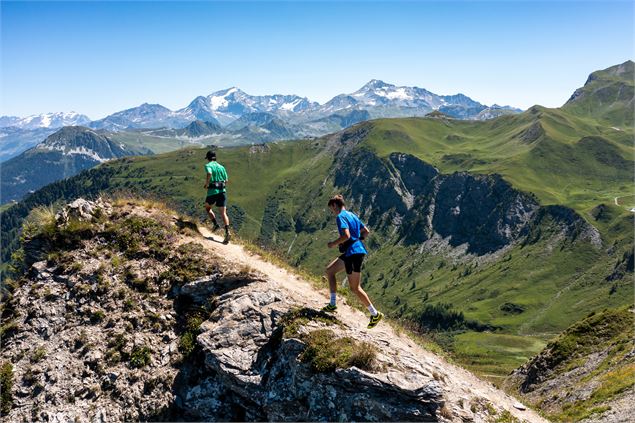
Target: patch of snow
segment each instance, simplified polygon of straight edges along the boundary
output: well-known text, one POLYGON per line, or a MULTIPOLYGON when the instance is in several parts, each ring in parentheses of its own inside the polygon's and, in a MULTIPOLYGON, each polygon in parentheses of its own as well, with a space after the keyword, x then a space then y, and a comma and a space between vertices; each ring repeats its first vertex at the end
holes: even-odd
POLYGON ((99 156, 97 153, 92 150, 88 149, 83 146, 76 148, 66 151, 65 154, 78 154, 88 156, 93 159, 101 163, 102 163, 108 160, 99 156))
POLYGON ((412 96, 407 93, 405 88, 404 87, 400 87, 395 90, 389 92, 385 92, 384 96, 390 99, 398 99, 407 100, 412 99, 412 96))
POLYGON ((225 96, 214 96, 210 98, 210 102, 212 110, 217 110, 228 105, 228 102, 225 96))
POLYGON ((282 110, 293 111, 297 105, 301 102, 301 99, 297 99, 289 103, 285 103, 279 108, 282 110))

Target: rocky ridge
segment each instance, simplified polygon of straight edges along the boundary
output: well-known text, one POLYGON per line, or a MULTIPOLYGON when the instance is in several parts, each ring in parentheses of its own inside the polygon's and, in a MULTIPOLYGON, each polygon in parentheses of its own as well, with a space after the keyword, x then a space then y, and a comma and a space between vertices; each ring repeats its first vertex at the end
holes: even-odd
POLYGON ((184 220, 162 206, 140 201, 89 202, 79 199, 54 216, 41 212, 27 222, 23 254, 24 277, 12 284, 11 295, 3 310, 3 362, 12 365, 13 399, 7 418, 12 421, 127 420, 241 420, 490 421, 500 418, 543 421, 536 413, 514 409, 515 400, 464 370, 421 348, 414 340, 384 324, 372 331, 365 331, 366 316, 342 303, 335 318, 317 311, 326 299, 312 284, 245 251, 240 245, 221 246, 214 236, 184 220), (321 353, 325 347, 341 346, 325 356, 321 353))

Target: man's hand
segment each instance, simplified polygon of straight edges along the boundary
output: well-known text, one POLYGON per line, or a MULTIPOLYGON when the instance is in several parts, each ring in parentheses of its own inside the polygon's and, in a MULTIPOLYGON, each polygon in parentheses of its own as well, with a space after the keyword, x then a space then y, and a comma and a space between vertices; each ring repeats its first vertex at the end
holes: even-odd
POLYGON ((205 185, 204 183, 204 188, 207 188, 205 189, 209 188, 209 184, 207 182, 205 185))
POLYGON ((328 248, 334 248, 339 243, 335 242, 332 241, 327 243, 328 248))

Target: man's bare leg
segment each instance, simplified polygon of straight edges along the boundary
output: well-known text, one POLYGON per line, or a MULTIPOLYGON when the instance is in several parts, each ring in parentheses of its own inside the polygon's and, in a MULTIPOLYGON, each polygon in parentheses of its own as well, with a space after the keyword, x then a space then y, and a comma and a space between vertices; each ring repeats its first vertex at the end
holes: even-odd
POLYGON ((229 219, 226 211, 226 207, 222 206, 224 207, 218 207, 220 213, 223 219, 225 232, 225 236, 223 242, 225 244, 229 243, 231 237, 229 229, 229 219))
POLYGON ((219 228, 218 224, 216 220, 216 217, 212 209, 212 206, 206 203, 205 204, 205 208, 208 216, 213 226, 213 230, 215 230, 219 228))
POLYGON ((221 214, 225 227, 229 227, 230 223, 229 218, 227 214, 226 207, 219 207, 218 209, 220 214, 221 214))
POLYGON ((330 299, 330 303, 322 310, 327 311, 334 311, 335 309, 337 284, 336 279, 337 274, 345 269, 345 264, 339 257, 332 261, 327 267, 325 271, 326 276, 329 283, 330 299))
POLYGON ((371 304, 370 300, 366 292, 362 289, 360 284, 361 278, 361 273, 357 272, 353 272, 347 275, 349 286, 352 292, 356 294, 359 299, 364 305, 367 309, 371 304))

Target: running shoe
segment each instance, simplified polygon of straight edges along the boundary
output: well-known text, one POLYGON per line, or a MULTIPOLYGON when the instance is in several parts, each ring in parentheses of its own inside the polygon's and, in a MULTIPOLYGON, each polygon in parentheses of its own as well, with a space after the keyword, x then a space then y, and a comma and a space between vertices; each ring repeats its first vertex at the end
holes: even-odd
POLYGON ((379 312, 378 313, 378 314, 374 316, 371 315, 369 324, 368 324, 367 328, 370 329, 374 328, 382 319, 384 317, 383 313, 379 312))
POLYGON ((331 313, 336 311, 337 310, 337 306, 329 303, 320 310, 324 312, 329 312, 331 313))

